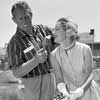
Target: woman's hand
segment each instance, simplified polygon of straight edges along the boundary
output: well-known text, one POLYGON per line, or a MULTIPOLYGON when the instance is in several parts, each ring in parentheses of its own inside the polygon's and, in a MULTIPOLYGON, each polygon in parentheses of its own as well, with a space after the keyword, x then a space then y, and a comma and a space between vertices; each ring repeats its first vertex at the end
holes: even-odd
POLYGON ((76 91, 71 91, 71 95, 69 100, 76 100, 78 98, 82 97, 84 93, 83 87, 82 89, 81 87, 75 90, 76 91))
POLYGON ((69 100, 70 96, 70 95, 67 90, 66 87, 65 83, 61 82, 57 84, 57 88, 58 90, 62 95, 62 100, 69 100))

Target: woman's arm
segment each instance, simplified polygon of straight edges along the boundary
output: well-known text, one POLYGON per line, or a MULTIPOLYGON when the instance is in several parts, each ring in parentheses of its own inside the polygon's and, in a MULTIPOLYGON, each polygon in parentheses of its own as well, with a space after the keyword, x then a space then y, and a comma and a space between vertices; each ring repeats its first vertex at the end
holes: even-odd
POLYGON ((51 53, 50 58, 51 64, 53 68, 54 74, 55 74, 56 82, 57 90, 63 94, 65 96, 67 97, 65 98, 69 97, 69 94, 66 88, 66 84, 64 83, 64 79, 63 74, 61 70, 61 67, 55 56, 51 53))
POLYGON ((93 75, 92 70, 93 64, 92 53, 90 48, 84 48, 84 55, 83 53, 84 57, 83 56, 84 60, 83 58, 84 62, 84 65, 83 72, 85 76, 85 80, 83 84, 78 88, 74 91, 72 91, 72 93, 71 100, 75 100, 80 97, 84 95, 84 94, 88 89, 89 87, 90 89, 91 82, 93 78, 93 75))
POLYGON ((84 93, 90 86, 91 82, 93 78, 93 72, 92 74, 93 64, 93 59, 92 52, 90 48, 86 48, 85 50, 84 48, 84 70, 83 68, 84 72, 84 75, 86 75, 86 79, 83 85, 81 86, 84 90, 84 93))

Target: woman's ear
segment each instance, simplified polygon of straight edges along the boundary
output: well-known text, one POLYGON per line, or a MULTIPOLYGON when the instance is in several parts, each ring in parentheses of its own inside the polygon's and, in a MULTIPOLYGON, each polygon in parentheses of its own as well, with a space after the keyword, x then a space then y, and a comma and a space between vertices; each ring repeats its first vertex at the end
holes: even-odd
POLYGON ((68 37, 69 36, 67 32, 67 29, 65 32, 65 36, 68 37))

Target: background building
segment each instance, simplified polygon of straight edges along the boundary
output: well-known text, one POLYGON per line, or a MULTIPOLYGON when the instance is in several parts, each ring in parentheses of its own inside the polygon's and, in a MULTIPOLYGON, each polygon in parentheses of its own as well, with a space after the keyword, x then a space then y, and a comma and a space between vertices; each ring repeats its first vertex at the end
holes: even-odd
POLYGON ((0 70, 6 69, 8 66, 8 59, 6 51, 7 44, 5 42, 5 46, 4 47, 0 47, 0 70))
POLYGON ((88 44, 91 48, 92 49, 93 57, 93 58, 96 63, 96 67, 100 67, 100 42, 95 41, 95 34, 94 29, 90 29, 90 32, 84 32, 79 34, 79 40, 80 42, 88 44))

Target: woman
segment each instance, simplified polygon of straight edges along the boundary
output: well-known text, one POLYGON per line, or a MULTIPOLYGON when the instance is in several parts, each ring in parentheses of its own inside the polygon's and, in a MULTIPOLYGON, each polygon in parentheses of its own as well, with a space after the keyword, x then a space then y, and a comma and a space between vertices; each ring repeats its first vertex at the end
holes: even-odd
POLYGON ((91 84, 92 78, 93 76, 91 72, 92 72, 93 63, 92 54, 90 47, 88 45, 81 43, 77 41, 77 28, 78 28, 76 24, 68 19, 69 18, 60 18, 57 22, 54 31, 55 42, 59 44, 59 46, 52 52, 50 57, 52 66, 53 66, 56 78, 57 89, 58 91, 63 93, 64 97, 65 96, 67 97, 64 99, 70 98, 67 100, 95 100, 97 99, 95 94, 91 88, 91 84), (67 84, 67 88, 66 90, 66 86, 67 84))

